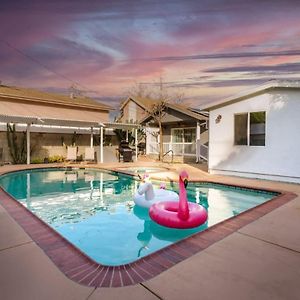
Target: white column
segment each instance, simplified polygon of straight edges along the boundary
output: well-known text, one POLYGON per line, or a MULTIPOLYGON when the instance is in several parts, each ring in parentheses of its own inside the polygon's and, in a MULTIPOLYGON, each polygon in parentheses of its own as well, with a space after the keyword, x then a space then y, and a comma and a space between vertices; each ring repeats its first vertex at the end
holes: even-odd
POLYGON ((103 163, 103 128, 101 125, 100 130, 100 163, 103 163))
POLYGON ((201 123, 197 122, 196 133, 196 162, 199 162, 200 160, 200 156, 201 142, 200 144, 201 132, 200 124, 201 123))
POLYGON ((90 142, 90 146, 92 149, 93 145, 93 127, 91 127, 91 131, 90 142))
POLYGON ((27 144, 27 165, 31 164, 30 163, 30 124, 27 124, 26 136, 27 144))
POLYGON ((137 148, 138 142, 138 137, 137 133, 138 129, 136 127, 135 132, 135 157, 137 162, 138 156, 138 146, 137 148))
POLYGON ((126 142, 128 142, 128 130, 126 130, 126 142))

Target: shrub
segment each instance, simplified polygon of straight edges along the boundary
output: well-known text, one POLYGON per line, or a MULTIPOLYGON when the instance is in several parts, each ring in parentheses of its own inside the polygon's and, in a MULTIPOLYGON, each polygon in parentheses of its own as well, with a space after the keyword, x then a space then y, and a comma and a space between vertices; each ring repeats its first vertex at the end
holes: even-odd
POLYGON ((44 163, 44 160, 40 158, 35 158, 31 160, 31 164, 40 164, 44 163))
POLYGON ((51 163, 60 163, 65 161, 65 158, 63 156, 57 155, 52 156, 48 157, 48 162, 51 163))

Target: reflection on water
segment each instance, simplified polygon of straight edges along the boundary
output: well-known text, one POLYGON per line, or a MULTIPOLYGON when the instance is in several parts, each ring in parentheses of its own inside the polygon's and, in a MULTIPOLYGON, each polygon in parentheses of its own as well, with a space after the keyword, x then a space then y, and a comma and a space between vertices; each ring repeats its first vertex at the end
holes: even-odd
MULTIPOLYGON (((243 190, 237 190, 223 186, 216 186, 209 184, 190 183, 187 190, 188 200, 203 205, 208 211, 208 222, 194 229, 178 229, 168 228, 158 225, 150 219, 148 210, 134 205, 133 198, 140 181, 135 181, 132 177, 112 172, 104 172, 97 170, 79 170, 47 169, 11 173, 0 177, 0 185, 14 197, 88 255, 100 263, 111 265, 118 265, 134 261, 138 258, 149 254, 170 244, 244 211, 273 197, 269 194, 243 190)), ((177 191, 177 183, 171 182, 166 188, 177 191)), ((159 186, 160 182, 154 182, 154 185, 159 186)))
POLYGON ((61 171, 37 172, 29 173, 21 172, 8 178, 4 177, 1 181, 5 189, 29 209, 49 224, 54 224, 57 226, 63 223, 76 223, 91 216, 100 211, 108 211, 114 203, 124 202, 124 195, 128 194, 129 199, 133 191, 133 180, 129 177, 114 175, 92 171, 87 172, 82 170, 61 171))
POLYGON ((141 220, 144 221, 143 231, 138 233, 137 238, 141 243, 142 245, 138 252, 138 256, 140 256, 142 250, 146 249, 150 241, 153 236, 157 239, 164 241, 175 242, 194 234, 207 228, 207 223, 195 228, 187 229, 182 229, 168 228, 160 225, 152 221, 149 215, 149 210, 145 208, 134 205, 133 213, 141 220))

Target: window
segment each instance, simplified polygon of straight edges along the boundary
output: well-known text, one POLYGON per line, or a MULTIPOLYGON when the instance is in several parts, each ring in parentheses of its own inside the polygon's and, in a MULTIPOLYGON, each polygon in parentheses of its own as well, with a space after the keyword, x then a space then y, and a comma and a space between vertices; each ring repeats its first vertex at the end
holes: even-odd
POLYGON ((171 137, 172 149, 175 155, 194 155, 196 152, 196 128, 178 128, 174 129, 171 129, 171 137))
POLYGON ((196 139, 196 128, 179 128, 177 129, 172 129, 171 133, 172 137, 172 142, 175 143, 194 143, 196 139))
POLYGON ((255 113, 250 113, 250 145, 253 146, 265 146, 265 112, 253 112, 255 113))
POLYGON ((238 114, 233 117, 235 118, 234 121, 234 144, 237 145, 247 145, 247 134, 248 114, 246 113, 244 114, 238 114))
POLYGON ((188 129, 184 129, 184 142, 186 143, 190 143, 195 142, 196 138, 196 132, 194 128, 186 128, 188 129))
POLYGON ((265 146, 265 134, 266 112, 252 112, 248 113, 238 114, 234 115, 234 144, 237 145, 264 146, 265 146))
POLYGON ((183 130, 181 129, 173 129, 172 132, 172 139, 173 143, 182 143, 183 141, 183 130))

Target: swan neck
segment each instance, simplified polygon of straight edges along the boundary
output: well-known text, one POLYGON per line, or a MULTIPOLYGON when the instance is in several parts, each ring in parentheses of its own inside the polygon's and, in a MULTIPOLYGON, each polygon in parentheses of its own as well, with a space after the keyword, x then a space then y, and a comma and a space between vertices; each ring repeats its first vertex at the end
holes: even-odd
POLYGON ((147 182, 142 184, 141 184, 138 190, 138 194, 142 195, 145 194, 145 200, 153 200, 155 196, 153 186, 151 182, 147 182))

